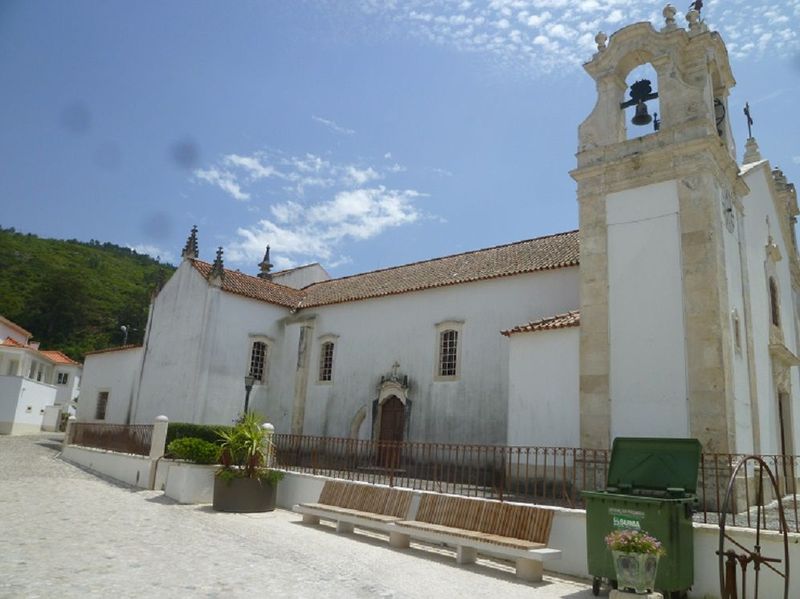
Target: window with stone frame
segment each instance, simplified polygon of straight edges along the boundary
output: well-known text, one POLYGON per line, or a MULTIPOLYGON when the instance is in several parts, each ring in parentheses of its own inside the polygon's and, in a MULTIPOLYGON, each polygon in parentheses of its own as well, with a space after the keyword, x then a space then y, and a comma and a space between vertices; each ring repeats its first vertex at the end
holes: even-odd
POLYGON ((60 372, 58 373, 57 374, 57 384, 61 385, 65 385, 68 383, 69 375, 68 373, 60 372))
POLYGON ((333 341, 326 341, 321 344, 320 349, 319 371, 318 380, 321 382, 332 382, 333 361, 335 345, 333 341))
POLYGON ((250 363, 249 374, 254 377, 255 382, 261 383, 265 382, 266 370, 266 363, 268 350, 266 342, 261 341, 253 341, 251 348, 250 363))
POLYGON ((774 278, 770 276, 769 281, 770 307, 771 322, 775 327, 780 327, 780 320, 779 305, 777 285, 774 278))
POLYGON ((441 332, 439 336, 439 362, 438 375, 444 377, 455 377, 458 373, 458 340, 459 334, 457 330, 452 329, 448 329, 441 332))
POLYGON ((100 391, 98 394, 95 413, 95 420, 105 420, 106 417, 107 405, 109 397, 109 391, 100 391))

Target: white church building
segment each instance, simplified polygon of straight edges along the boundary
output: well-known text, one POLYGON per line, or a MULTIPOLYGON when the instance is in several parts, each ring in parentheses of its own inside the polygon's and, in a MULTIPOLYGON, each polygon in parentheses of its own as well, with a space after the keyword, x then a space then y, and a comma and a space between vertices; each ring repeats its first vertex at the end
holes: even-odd
POLYGON ((578 184, 579 230, 335 279, 318 264, 272 273, 268 250, 257 277, 224 268, 221 248, 213 264, 198 260, 197 229, 192 230, 177 271, 153 299, 144 344, 87 356, 78 419, 143 424, 164 413, 173 421, 229 424, 248 405, 274 423, 278 432, 369 439, 605 448, 619 435, 698 437, 707 451, 796 454, 800 437, 799 318, 800 267, 794 232, 798 210, 795 187, 760 154, 755 139, 748 138, 742 162, 738 162, 726 106, 734 82, 724 42, 690 11, 686 29, 675 23, 675 10, 668 6, 662 28, 639 22, 597 39, 597 52, 584 68, 596 82, 597 104, 579 128, 577 165, 571 174, 578 184), (625 104, 636 110, 638 121, 648 121, 646 104, 658 94, 659 128, 629 140, 625 104), (651 85, 629 90, 631 70, 648 63, 657 75, 651 85), (245 392, 246 375, 253 376, 252 392, 245 392))

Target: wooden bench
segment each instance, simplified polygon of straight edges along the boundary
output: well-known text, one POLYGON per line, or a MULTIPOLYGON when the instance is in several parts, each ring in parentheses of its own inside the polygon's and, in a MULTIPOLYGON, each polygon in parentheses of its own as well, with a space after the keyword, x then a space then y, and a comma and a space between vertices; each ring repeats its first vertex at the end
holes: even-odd
POLYGON ((340 533, 350 533, 356 525, 385 532, 392 534, 391 523, 409 518, 409 511, 414 493, 409 490, 386 487, 354 482, 332 480, 325 483, 317 503, 298 504, 293 507, 293 511, 302 514, 304 523, 319 524, 320 518, 336 522, 336 530, 340 533))
POLYGON ((423 493, 414 520, 396 521, 390 525, 394 532, 393 546, 408 546, 410 538, 456 546, 458 563, 474 563, 478 553, 495 556, 516 559, 516 576, 529 581, 542 581, 543 561, 560 558, 561 550, 547 548, 554 511, 530 505, 504 503, 496 501, 429 493, 423 493))

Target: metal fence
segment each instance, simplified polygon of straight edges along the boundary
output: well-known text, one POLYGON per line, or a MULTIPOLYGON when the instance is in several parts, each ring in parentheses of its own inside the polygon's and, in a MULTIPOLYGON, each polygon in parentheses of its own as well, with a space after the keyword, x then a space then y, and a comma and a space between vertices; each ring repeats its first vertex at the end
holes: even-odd
POLYGON ((102 449, 124 453, 143 455, 149 455, 154 425, 125 425, 94 423, 81 423, 73 422, 70 427, 69 444, 102 449))
MULTIPOLYGON (((611 451, 560 447, 526 447, 403 442, 390 443, 356 439, 276 434, 274 438, 276 466, 287 470, 393 486, 505 500, 579 508, 586 507, 580 491, 605 489, 611 451)), ((755 527, 757 515, 762 529, 779 530, 777 500, 767 476, 763 476, 763 490, 759 483, 762 479, 757 468, 743 469, 735 482, 727 521, 729 525, 755 527)), ((714 524, 718 522, 731 474, 745 456, 737 454, 703 454, 698 475, 695 521, 714 524)), ((796 478, 800 471, 800 456, 762 455, 777 479, 788 529, 799 533, 796 478)))

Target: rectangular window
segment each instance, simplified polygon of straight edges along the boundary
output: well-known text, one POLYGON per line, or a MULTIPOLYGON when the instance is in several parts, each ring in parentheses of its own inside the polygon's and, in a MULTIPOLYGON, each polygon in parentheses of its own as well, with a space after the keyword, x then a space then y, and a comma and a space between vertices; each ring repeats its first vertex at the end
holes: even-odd
POLYGON ((265 374, 265 368, 267 352, 267 346, 265 342, 257 341, 252 344, 250 367, 250 375, 254 377, 255 381, 260 382, 264 382, 265 374))
POLYGON ((457 357, 458 331, 450 329, 440 332, 439 371, 439 376, 457 376, 457 357))
POLYGON ((102 391, 98 393, 95 416, 95 419, 100 420, 104 420, 106 416, 106 412, 109 395, 109 391, 102 391))
POLYGON ((332 372, 334 348, 334 343, 329 341, 322 344, 320 351, 319 378, 319 382, 327 382, 332 381, 332 372))
POLYGON ((57 374, 57 384, 62 385, 66 385, 68 382, 69 374, 67 373, 61 373, 61 372, 57 374))

